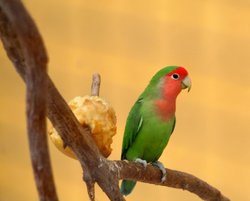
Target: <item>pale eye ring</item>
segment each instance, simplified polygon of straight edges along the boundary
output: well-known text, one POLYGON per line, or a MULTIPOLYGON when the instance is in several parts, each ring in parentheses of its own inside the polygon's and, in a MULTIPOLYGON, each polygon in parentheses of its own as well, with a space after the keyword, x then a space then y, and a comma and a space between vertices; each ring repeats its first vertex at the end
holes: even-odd
POLYGON ((171 75, 171 78, 175 80, 178 80, 180 76, 178 75, 180 74, 175 73, 171 75))

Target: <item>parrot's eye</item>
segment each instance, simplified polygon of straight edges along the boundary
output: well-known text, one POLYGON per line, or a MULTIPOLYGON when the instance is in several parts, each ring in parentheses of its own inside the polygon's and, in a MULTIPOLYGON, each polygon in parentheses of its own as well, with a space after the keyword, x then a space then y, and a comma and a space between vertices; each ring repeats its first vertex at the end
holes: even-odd
POLYGON ((171 78, 175 80, 178 80, 180 76, 178 75, 180 74, 175 73, 171 75, 171 78))

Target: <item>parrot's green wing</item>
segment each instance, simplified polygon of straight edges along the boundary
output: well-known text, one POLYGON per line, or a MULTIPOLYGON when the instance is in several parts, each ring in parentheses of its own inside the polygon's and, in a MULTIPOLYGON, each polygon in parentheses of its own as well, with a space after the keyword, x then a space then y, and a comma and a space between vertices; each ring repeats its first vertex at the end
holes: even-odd
POLYGON ((136 102, 130 112, 128 116, 126 125, 125 129, 123 142, 122 149, 121 159, 126 159, 126 153, 129 147, 131 146, 140 130, 142 126, 143 122, 143 117, 139 114, 141 114, 140 110, 143 103, 143 99, 141 96, 136 102))
POLYGON ((171 134, 172 134, 175 128, 176 122, 176 117, 174 117, 174 122, 172 128, 171 134))

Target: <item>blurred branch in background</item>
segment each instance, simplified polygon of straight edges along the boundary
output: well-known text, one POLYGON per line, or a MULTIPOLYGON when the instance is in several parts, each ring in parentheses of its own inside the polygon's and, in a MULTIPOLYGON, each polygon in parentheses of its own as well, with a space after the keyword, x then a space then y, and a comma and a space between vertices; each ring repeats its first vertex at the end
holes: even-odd
MULTIPOLYGON (((120 193, 118 183, 119 179, 129 179, 187 190, 196 194, 204 200, 213 201, 228 201, 229 199, 225 197, 216 189, 205 182, 189 174, 173 170, 167 169, 167 178, 165 182, 161 184, 161 172, 157 168, 150 165, 145 168, 138 164, 132 162, 122 161, 109 161, 100 154, 98 149, 90 135, 90 130, 81 126, 60 94, 49 77, 46 72, 47 58, 45 49, 42 40, 34 23, 19 0, 0 0, 0 33, 2 41, 9 58, 13 63, 20 75, 26 83, 27 91, 27 112, 28 132, 31 158, 37 187, 39 194, 40 200, 58 200, 53 180, 47 145, 45 117, 46 111, 46 101, 47 103, 47 116, 53 124, 64 141, 75 153, 78 158, 84 172, 84 179, 88 189, 90 200, 95 200, 94 189, 94 184, 97 183, 111 200, 125 200, 120 193)), ((100 77, 97 76, 97 82, 93 81, 92 95, 99 95, 100 77)))
POLYGON ((25 73, 26 87, 26 113, 30 153, 31 160, 37 188, 39 195, 41 201, 49 200, 54 201, 58 200, 52 173, 47 141, 46 116, 46 95, 47 87, 46 82, 47 55, 40 35, 34 23, 30 18, 30 17, 21 3, 17 3, 16 1, 9 0, 7 1, 0 1, 1 35, 2 40, 5 41, 5 48, 9 50, 7 52, 12 61, 17 62, 18 55, 22 55, 23 59, 19 64, 20 69, 25 73), (8 40, 9 37, 14 40, 8 40), (9 34, 9 35, 2 34, 4 33, 9 34))

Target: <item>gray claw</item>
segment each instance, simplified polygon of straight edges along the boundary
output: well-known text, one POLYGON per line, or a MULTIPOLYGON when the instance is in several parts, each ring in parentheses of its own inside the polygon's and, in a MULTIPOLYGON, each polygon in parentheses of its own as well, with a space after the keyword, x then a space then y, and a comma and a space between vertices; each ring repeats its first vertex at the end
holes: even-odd
POLYGON ((163 183, 166 179, 166 177, 167 173, 165 168, 163 164, 164 163, 159 162, 161 161, 155 161, 157 162, 153 162, 152 165, 156 166, 161 170, 162 174, 161 182, 163 183))
POLYGON ((134 160, 136 161, 135 162, 142 164, 144 167, 145 169, 147 165, 147 161, 139 158, 138 158, 134 160))

